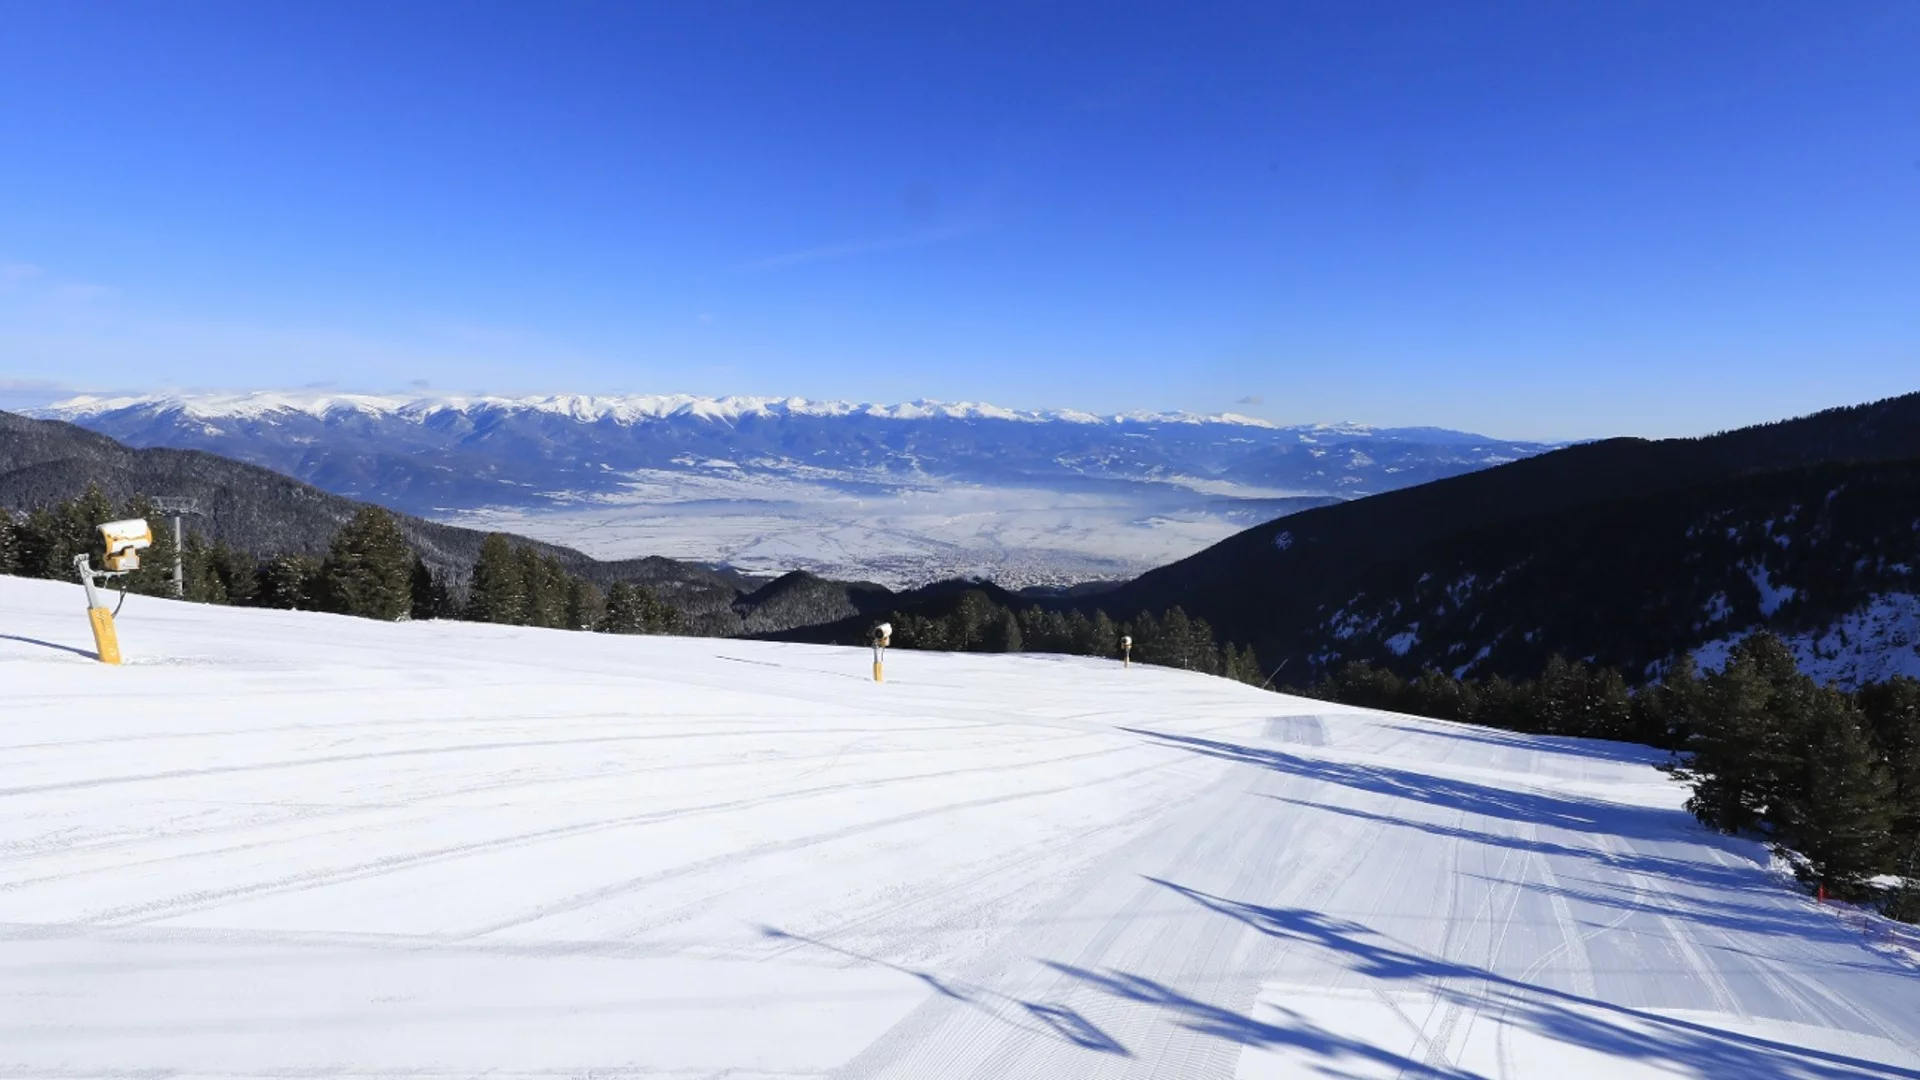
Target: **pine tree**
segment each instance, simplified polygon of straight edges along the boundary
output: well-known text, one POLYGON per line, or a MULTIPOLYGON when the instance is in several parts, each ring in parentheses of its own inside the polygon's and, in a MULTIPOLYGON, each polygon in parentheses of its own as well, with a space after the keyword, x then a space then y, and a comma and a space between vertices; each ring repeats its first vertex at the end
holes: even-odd
POLYGON ((1704 708, 1704 689, 1692 654, 1682 654, 1664 672, 1658 684, 1646 687, 1633 696, 1632 740, 1658 747, 1677 748, 1686 744, 1704 708))
POLYGON ((615 582, 607 591, 606 608, 599 627, 604 632, 620 634, 642 633, 634 595, 634 586, 626 582, 615 582))
POLYGON ((1240 649, 1230 642, 1223 646, 1223 667, 1225 676, 1250 685, 1260 686, 1265 680, 1261 673, 1258 660, 1251 647, 1240 649))
POLYGON ((1097 609, 1089 621, 1082 616, 1080 623, 1069 622, 1081 644, 1074 650, 1084 655, 1110 657, 1119 653, 1120 630, 1104 610, 1097 609))
POLYGON ((1129 623, 1120 628, 1120 633, 1133 639, 1133 659, 1137 663, 1167 664, 1165 645, 1158 620, 1149 612, 1142 610, 1129 623))
POLYGON ((1703 708, 1685 745, 1688 755, 1675 771, 1676 777, 1690 782, 1694 789, 1685 807, 1707 826, 1724 832, 1738 833, 1758 826, 1766 806, 1767 789, 1759 748, 1769 737, 1773 722, 1768 712, 1773 692, 1749 656, 1736 648, 1722 669, 1707 676, 1703 693, 1703 708))
POLYGON ((999 608, 999 618, 991 624, 986 633, 984 646, 987 651, 1002 652, 1017 652, 1022 651, 1024 643, 1022 632, 1017 619, 1012 610, 1005 608, 999 608))
POLYGON ((1555 735, 1582 735, 1586 726, 1588 702, 1585 672, 1561 655, 1550 656, 1538 681, 1533 702, 1537 711, 1537 725, 1533 730, 1555 735))
POLYGON ((1164 659, 1157 662, 1186 669, 1193 667, 1195 644, 1192 624, 1182 607, 1176 605, 1166 613, 1160 625, 1160 643, 1157 651, 1164 659))
POLYGON ((1622 675, 1614 668, 1605 668, 1593 673, 1586 683, 1585 729, 1579 733, 1585 737, 1615 740, 1629 740, 1635 734, 1633 724, 1634 715, 1632 694, 1622 675))
POLYGON ((424 560, 416 556, 410 574, 409 586, 410 602, 410 617, 415 620, 426 620, 452 617, 455 613, 453 602, 443 577, 434 573, 424 560))
POLYGON ((1797 660, 1788 646, 1774 634, 1763 632, 1741 642, 1732 652, 1751 663, 1756 674, 1765 681, 1770 692, 1758 743, 1751 749, 1760 807, 1777 806, 1803 793, 1808 752, 1821 735, 1821 728, 1831 717, 1822 687, 1799 671, 1797 660))
POLYGON ((1883 865, 1890 839, 1892 786, 1876 757, 1858 710, 1838 692, 1823 691, 1816 702, 1818 734, 1804 761, 1804 779, 1768 813, 1776 824, 1777 850, 1798 854, 1797 872, 1805 880, 1845 899, 1861 896, 1865 884, 1883 865))
POLYGON ((1905 852, 1896 859, 1895 872, 1899 880, 1887 896, 1883 911, 1888 917, 1908 922, 1920 922, 1920 837, 1912 837, 1905 843, 1905 852))
POLYGON ((321 563, 308 556, 294 554, 278 556, 258 567, 255 589, 255 602, 262 606, 289 609, 314 610, 318 608, 322 582, 321 563))
POLYGON ((476 621, 509 624, 523 624, 526 618, 527 594, 520 563, 516 558, 509 540, 504 534, 493 533, 483 540, 472 574, 468 617, 476 621))
MULTIPOLYGON (((606 632, 628 634, 672 633, 679 628, 679 613, 663 602, 648 588, 625 582, 617 582, 608 590, 604 615, 599 626, 606 632)), ((900 620, 895 618, 896 627, 900 627, 900 620)))
POLYGON ((250 555, 230 548, 223 541, 215 541, 207 555, 207 568, 209 576, 216 582, 227 604, 248 604, 256 602, 256 593, 258 561, 250 555))
POLYGON ((224 582, 215 569, 213 550, 197 532, 189 532, 186 537, 182 552, 184 598, 193 602, 223 604, 232 602, 224 582))
POLYGON ((1406 688, 1407 710, 1421 715, 1450 720, 1463 720, 1470 714, 1462 682, 1435 668, 1427 667, 1406 688))
POLYGON ((514 548, 513 556, 522 585, 524 598, 519 617, 514 621, 520 625, 541 626, 547 625, 543 618, 555 607, 555 599, 550 592, 550 584, 544 572, 539 551, 528 545, 519 545, 514 548))
POLYGON ((103 553, 98 526, 117 518, 116 510, 97 484, 90 483, 80 497, 33 509, 17 527, 19 572, 26 576, 55 579, 74 580, 74 558, 83 552, 92 556, 97 570, 103 553))
POLYGON ((606 612, 607 598, 595 585, 576 577, 569 580, 566 603, 565 624, 568 629, 579 630, 593 630, 603 621, 606 612))
POLYGON ((1405 686, 1401 679, 1390 671, 1372 666, 1364 661, 1349 661, 1341 666, 1327 683, 1330 687, 1333 700, 1368 708, 1399 712, 1404 708, 1405 686))
POLYGON ((412 609, 412 573, 415 557, 391 512, 374 505, 361 509, 335 536, 323 565, 323 577, 326 596, 332 609, 346 614, 392 621, 408 616, 412 609))
POLYGON ((19 526, 15 522, 12 512, 0 506, 0 574, 19 574, 21 570, 21 560, 19 526))
POLYGON ((948 636, 954 648, 964 651, 986 647, 993 631, 998 627, 1000 609, 985 593, 977 589, 969 589, 961 594, 954 610, 950 615, 948 636))
POLYGON ((541 558, 541 573, 546 601, 540 612, 542 626, 571 629, 575 628, 569 623, 568 610, 569 601, 573 591, 574 580, 555 555, 549 554, 541 558))
POLYGON ((1494 676, 1479 687, 1473 722, 1510 731, 1534 731, 1540 727, 1533 701, 1532 687, 1523 684, 1518 685, 1501 676, 1494 676))
POLYGON ((1895 810, 1893 833, 1903 848, 1913 846, 1920 838, 1920 681, 1907 677, 1896 677, 1885 682, 1862 687, 1857 696, 1858 705, 1868 720, 1879 755, 1886 764, 1892 785, 1895 810))

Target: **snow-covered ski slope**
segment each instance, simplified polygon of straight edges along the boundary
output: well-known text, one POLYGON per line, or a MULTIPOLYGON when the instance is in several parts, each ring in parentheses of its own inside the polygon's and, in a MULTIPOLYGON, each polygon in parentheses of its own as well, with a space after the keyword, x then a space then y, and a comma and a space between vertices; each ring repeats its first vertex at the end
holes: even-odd
POLYGON ((1920 974, 1882 926, 1800 898, 1767 870, 1759 847, 1703 833, 1643 749, 1512 735, 1296 700, 1182 672, 1075 659, 896 653, 876 686, 863 651, 731 641, 616 637, 458 624, 383 624, 315 614, 219 609, 132 597, 120 619, 125 667, 92 663, 78 587, 0 577, 0 1076, 1309 1078, 1920 1077, 1920 974))

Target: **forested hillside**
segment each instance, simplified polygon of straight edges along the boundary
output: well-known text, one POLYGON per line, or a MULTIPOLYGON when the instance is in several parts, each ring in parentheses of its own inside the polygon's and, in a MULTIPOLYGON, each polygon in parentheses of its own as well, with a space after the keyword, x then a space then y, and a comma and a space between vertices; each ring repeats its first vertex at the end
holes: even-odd
POLYGON ((1682 650, 1720 648, 1763 626, 1790 638, 1809 662, 1822 653, 1832 660, 1831 678, 1860 681, 1911 669, 1902 607, 1916 590, 1911 568, 1920 564, 1920 395, 1909 396, 1699 439, 1656 441, 1622 439, 1576 446, 1477 473, 1301 513, 1248 530, 1188 559, 1146 574, 1103 601, 1125 610, 1182 605, 1233 639, 1252 642, 1268 667, 1287 661, 1305 676, 1359 658, 1411 674, 1428 665, 1463 673, 1532 676, 1554 652, 1620 668, 1639 681, 1682 650))

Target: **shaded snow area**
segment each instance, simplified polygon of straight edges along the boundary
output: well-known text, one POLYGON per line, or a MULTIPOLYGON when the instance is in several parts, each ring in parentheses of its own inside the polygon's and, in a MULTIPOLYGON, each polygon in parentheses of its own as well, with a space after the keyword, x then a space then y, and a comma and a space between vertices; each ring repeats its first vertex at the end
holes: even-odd
POLYGON ((1747 564, 1746 569, 1759 597, 1759 607, 1763 616, 1770 618, 1785 604, 1797 595, 1797 589, 1791 586, 1777 586, 1772 582, 1769 572, 1765 566, 1757 563, 1747 564))
MULTIPOLYGON (((1920 596, 1903 592, 1876 595, 1860 608, 1821 630, 1779 634, 1795 655, 1800 670, 1823 684, 1852 688, 1902 675, 1920 678, 1920 596)), ((1702 670, 1721 670, 1734 646, 1756 631, 1749 629, 1707 642, 1694 652, 1696 661, 1702 670)))
POLYGON ((706 1077, 1703 1078, 1920 1077, 1920 973, 1857 914, 1814 905, 1768 869, 1761 848, 1701 831, 1643 748, 1499 733, 1282 697, 1191 673, 1078 659, 895 652, 876 686, 865 651, 699 639, 628 638, 461 624, 384 624, 304 613, 217 609, 132 597, 120 621, 125 667, 92 663, 78 587, 0 577, 0 1076, 706 1077))

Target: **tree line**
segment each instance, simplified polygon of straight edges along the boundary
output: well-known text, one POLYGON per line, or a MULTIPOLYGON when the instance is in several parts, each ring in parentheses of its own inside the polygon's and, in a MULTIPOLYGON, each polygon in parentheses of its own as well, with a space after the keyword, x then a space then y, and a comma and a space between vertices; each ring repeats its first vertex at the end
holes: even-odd
POLYGON ((1135 662, 1187 669, 1255 684, 1262 683, 1262 675, 1252 650, 1219 640, 1205 619, 1191 619, 1177 605, 1159 617, 1143 611, 1130 620, 1117 622, 1100 609, 1093 613, 1048 611, 1035 604, 1022 611, 998 602, 982 589, 967 589, 944 612, 896 611, 888 614, 895 647, 948 651, 1041 652, 1116 658, 1121 655, 1121 638, 1132 637, 1131 657, 1135 662))
MULTIPOLYGON (((441 618, 617 633, 669 633, 681 628, 681 614, 644 586, 621 582, 605 590, 566 569, 555 556, 501 534, 490 534, 482 544, 466 597, 457 596, 411 547, 390 511, 367 505, 339 529, 322 558, 294 553, 260 557, 188 532, 180 549, 184 599, 206 603, 325 611, 384 620, 441 618)), ((136 496, 117 508, 95 485, 81 495, 30 511, 22 519, 0 510, 0 573, 61 580, 74 579, 73 560, 80 553, 99 554, 98 524, 119 518, 147 518, 154 526, 152 546, 141 553, 142 566, 116 583, 133 593, 173 596, 174 537, 146 497, 136 496)))
POLYGON ((1553 657, 1537 680, 1461 679, 1430 669, 1409 680, 1363 663, 1348 663, 1303 693, 1327 700, 1523 732, 1639 742, 1674 752, 1666 771, 1691 787, 1686 807, 1704 825, 1724 833, 1758 835, 1810 886, 1846 900, 1878 899, 1889 916, 1920 922, 1920 680, 1898 677, 1850 692, 1822 686, 1800 671, 1792 650, 1776 636, 1764 632, 1741 640, 1720 669, 1703 673, 1684 655, 1656 680, 1634 690, 1619 673, 1553 657), (1895 878, 1891 889, 1875 885, 1884 874, 1895 878))

